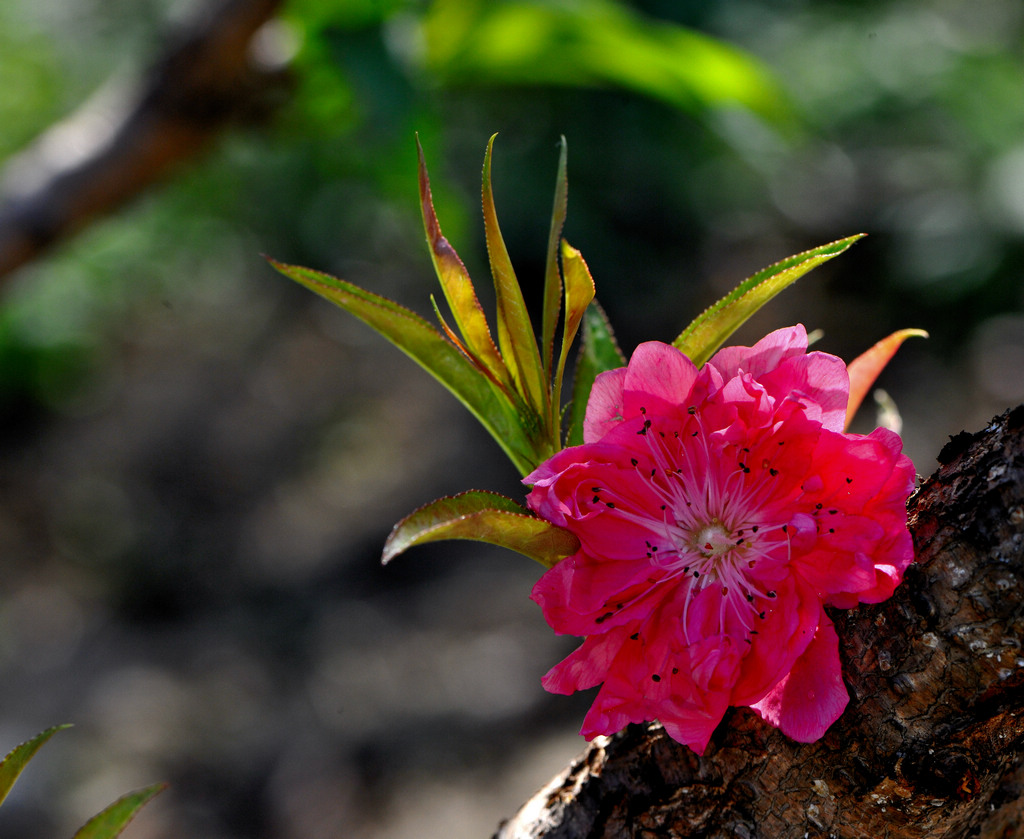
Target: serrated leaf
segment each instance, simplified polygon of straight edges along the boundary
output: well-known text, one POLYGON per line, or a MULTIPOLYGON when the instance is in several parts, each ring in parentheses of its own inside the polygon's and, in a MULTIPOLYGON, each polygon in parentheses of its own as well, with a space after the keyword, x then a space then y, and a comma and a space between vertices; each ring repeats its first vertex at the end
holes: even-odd
MULTIPOLYGON (((567 142, 563 135, 560 140, 560 151, 545 267, 544 302, 542 317, 542 345, 544 367, 546 378, 551 379, 554 351, 554 339, 561 308, 562 282, 559 270, 558 252, 561 233, 567 214, 567 142)), ((559 397, 559 389, 552 388, 553 401, 557 402, 559 397)))
MULTIPOLYGON (((565 315, 561 348, 551 393, 557 395, 561 393, 564 370, 567 357, 587 308, 594 299, 595 293, 595 284, 585 261, 579 251, 563 240, 561 249, 563 270, 565 277, 565 315)), ((558 415, 554 421, 557 426, 558 415)))
POLYGON ((878 342, 868 350, 849 363, 847 367, 850 379, 850 396, 847 408, 846 424, 848 428, 856 413, 874 382, 904 341, 910 337, 929 337, 926 331, 912 328, 897 331, 878 342))
POLYGON ((573 384, 573 392, 569 410, 569 425, 567 446, 583 444, 583 424, 590 393, 596 378, 599 373, 627 365, 626 359, 618 345, 606 315, 595 299, 585 311, 582 325, 583 337, 573 384))
POLYGON ((543 414, 549 394, 545 384, 544 373, 536 339, 519 283, 514 272, 498 223, 493 197, 491 178, 492 152, 495 134, 489 140, 484 160, 482 194, 485 235, 496 295, 498 341, 502 357, 514 380, 518 382, 520 392, 539 415, 543 414))
POLYGON ((701 314, 674 340, 673 345, 682 351, 700 368, 736 329, 777 294, 814 268, 846 250, 864 234, 858 234, 797 254, 765 268, 753 275, 701 314))
POLYGON ((25 767, 36 753, 54 734, 72 726, 65 724, 49 728, 27 741, 18 745, 8 753, 0 764, 0 804, 4 801, 16 781, 25 767))
POLYGON ((469 491, 458 495, 441 498, 418 509, 395 525, 385 544, 382 560, 385 564, 411 547, 441 540, 460 539, 479 541, 515 550, 549 567, 579 549, 579 541, 573 534, 533 515, 515 501, 500 494, 486 491, 469 491))
POLYGON ((524 476, 536 465, 537 457, 524 429, 518 412, 510 399, 491 383, 485 374, 454 346, 433 326, 418 315, 394 302, 327 274, 310 269, 269 260, 271 265, 280 272, 334 303, 370 326, 412 358, 450 390, 492 434, 524 476))
POLYGON ((167 784, 159 783, 128 794, 117 800, 91 819, 75 833, 73 839, 114 839, 120 835, 124 829, 146 803, 166 788, 167 784))
POLYGON ((423 222, 432 261, 446 299, 469 355, 490 372, 492 378, 511 385, 508 370, 495 345, 483 310, 468 272, 455 250, 443 235, 434 209, 425 159, 417 136, 417 149, 419 161, 419 189, 423 222))

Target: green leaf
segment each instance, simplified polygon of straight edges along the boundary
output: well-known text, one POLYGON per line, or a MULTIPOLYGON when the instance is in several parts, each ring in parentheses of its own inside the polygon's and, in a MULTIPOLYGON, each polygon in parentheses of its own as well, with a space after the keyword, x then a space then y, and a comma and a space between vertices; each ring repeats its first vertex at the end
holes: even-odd
MULTIPOLYGON (((553 382, 552 394, 561 394, 564 369, 569 350, 575 338, 581 322, 588 307, 595 297, 595 284, 581 253, 563 240, 562 245, 562 261, 565 277, 565 296, 566 300, 562 342, 559 359, 553 382)), ((553 421, 557 428, 559 418, 557 414, 553 421)))
POLYGON ((689 112, 742 107, 779 126, 794 127, 799 123, 789 95, 765 64, 739 49, 699 32, 648 16, 619 1, 593 0, 583 3, 497 2, 493 0, 436 0, 429 5, 422 28, 427 66, 445 82, 478 85, 550 85, 599 88, 618 86, 689 112))
POLYGON ((492 378, 507 384, 511 384, 507 368, 495 345, 483 310, 468 272, 455 250, 443 235, 434 209, 427 170, 422 149, 417 136, 417 148, 419 159, 419 187, 422 216, 427 240, 434 268, 468 354, 481 366, 490 372, 492 378))
POLYGON ((595 299, 586 310, 583 320, 583 340, 573 384, 573 394, 569 409, 569 427, 567 445, 578 445, 583 443, 583 423, 590 393, 597 375, 602 372, 624 366, 627 362, 616 341, 607 317, 595 299))
POLYGON ((4 801, 16 781, 27 764, 41 747, 57 732, 70 727, 66 724, 52 727, 42 732, 31 739, 17 746, 9 752, 0 764, 0 804, 4 801))
POLYGON ((700 368, 736 329, 777 294, 809 271, 844 251, 864 235, 859 234, 792 256, 759 271, 702 313, 674 340, 673 345, 682 351, 700 368))
POLYGON ((543 414, 548 398, 543 369, 536 339, 519 283, 515 274, 498 224, 491 183, 491 167, 493 143, 496 135, 491 135, 484 159, 482 193, 486 243, 496 291, 498 340, 503 360, 518 383, 520 392, 539 415, 543 414))
MULTIPOLYGON (((560 141, 560 151, 555 193, 546 259, 542 322, 542 348, 544 355, 543 361, 546 378, 551 380, 554 350, 554 339, 561 308, 562 284, 559 268, 558 255, 559 243, 567 212, 568 185, 567 178, 567 142, 563 135, 560 141)), ((557 403, 559 396, 559 388, 552 388, 553 401, 557 403)))
POLYGON ((441 498, 418 509, 395 525, 385 544, 382 560, 385 564, 411 547, 436 541, 458 539, 480 541, 514 550, 548 567, 579 550, 579 541, 572 533, 533 515, 515 501, 497 493, 482 491, 470 491, 453 496, 441 498))
POLYGON ((519 413, 509 398, 491 383, 483 372, 427 321, 396 303, 327 274, 298 266, 283 264, 270 259, 271 265, 280 272, 334 303, 370 326, 412 358, 450 390, 492 434, 522 474, 527 474, 535 466, 538 459, 521 421, 519 413))
POLYGON ((91 819, 75 833, 73 839, 115 839, 146 803, 166 788, 167 784, 159 783, 123 796, 91 819))

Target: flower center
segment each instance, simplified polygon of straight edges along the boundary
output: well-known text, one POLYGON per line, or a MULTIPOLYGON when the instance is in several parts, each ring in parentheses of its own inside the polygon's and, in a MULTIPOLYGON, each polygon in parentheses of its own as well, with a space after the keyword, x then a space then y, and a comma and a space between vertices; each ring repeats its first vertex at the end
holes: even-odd
POLYGON ((693 547, 702 556, 709 559, 714 559, 722 556, 736 546, 736 540, 720 522, 713 521, 697 531, 694 536, 693 547))

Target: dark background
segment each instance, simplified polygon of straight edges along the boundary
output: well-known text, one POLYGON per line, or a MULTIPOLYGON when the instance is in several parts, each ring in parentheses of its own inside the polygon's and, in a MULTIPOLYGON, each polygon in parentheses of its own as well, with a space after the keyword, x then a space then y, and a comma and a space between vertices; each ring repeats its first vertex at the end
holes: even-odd
MULTIPOLYGON (((699 311, 755 270, 790 254, 860 231, 870 236, 772 302, 736 336, 743 344, 796 321, 825 331, 819 347, 849 359, 897 327, 925 327, 932 339, 910 341, 880 380, 902 412, 907 452, 927 476, 944 441, 1024 399, 1024 7, 1017 0, 841 2, 340 2, 293 1, 262 36, 288 66, 287 83, 258 122, 225 131, 204 157, 181 164, 168 180, 6 278, 0 317, 0 751, 59 721, 76 723, 39 753, 0 812, 0 834, 15 839, 66 836, 121 793, 161 779, 173 784, 125 833, 132 838, 483 837, 583 746, 576 733, 589 699, 545 695, 539 677, 575 645, 553 636, 527 594, 542 569, 517 555, 466 543, 416 549, 383 570, 378 556, 391 525, 422 502, 473 487, 522 496, 512 464, 446 392, 366 327, 270 270, 260 253, 329 271, 427 314, 436 288, 417 211, 414 131, 424 145, 442 225, 483 289, 488 281, 479 210, 479 171, 487 138, 497 130, 494 182, 501 226, 529 300, 539 295, 560 134, 569 147, 569 241, 584 253, 624 350, 650 338, 670 341, 699 311)), ((150 0, 8 0, 0 6, 0 149, 5 190, 22 175, 19 152, 111 81, 136 78, 197 6, 150 0)), ((869 405, 854 430, 872 427, 869 405)))

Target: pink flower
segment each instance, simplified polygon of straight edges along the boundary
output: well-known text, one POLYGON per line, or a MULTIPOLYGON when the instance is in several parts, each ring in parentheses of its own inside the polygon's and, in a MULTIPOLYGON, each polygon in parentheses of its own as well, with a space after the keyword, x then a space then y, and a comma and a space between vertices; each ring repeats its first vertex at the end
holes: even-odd
POLYGON ((576 534, 581 550, 552 567, 535 585, 532 595, 557 633, 585 636, 584 644, 544 676, 545 689, 563 694, 603 684, 581 728, 584 737, 612 733, 633 722, 660 720, 671 737, 701 753, 728 706, 748 706, 796 741, 813 742, 839 717, 849 698, 841 677, 837 634, 824 606, 845 608, 889 598, 913 557, 905 504, 914 484, 914 469, 895 433, 879 429, 867 436, 843 433, 849 386, 845 364, 833 355, 808 351, 805 329, 799 326, 773 332, 754 346, 722 349, 700 371, 677 349, 654 341, 637 347, 628 366, 599 375, 588 403, 583 445, 560 451, 528 476, 530 507, 542 517, 576 534))

